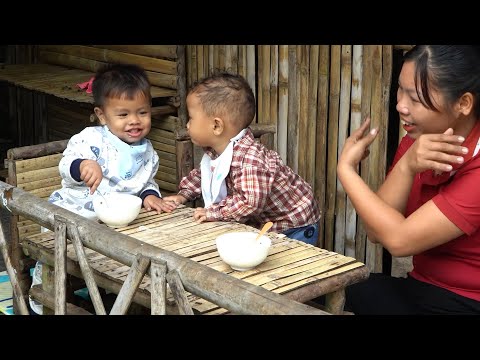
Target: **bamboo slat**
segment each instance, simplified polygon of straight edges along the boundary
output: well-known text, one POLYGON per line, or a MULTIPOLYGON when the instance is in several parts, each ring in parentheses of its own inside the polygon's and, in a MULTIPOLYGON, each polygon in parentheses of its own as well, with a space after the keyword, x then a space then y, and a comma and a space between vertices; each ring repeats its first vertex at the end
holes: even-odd
POLYGON ((336 206, 335 202, 336 198, 336 170, 337 160, 338 138, 339 104, 339 100, 341 81, 341 45, 331 45, 330 72, 329 102, 328 123, 328 135, 329 141, 327 147, 328 158, 327 158, 326 199, 325 204, 326 208, 325 225, 325 248, 329 250, 333 250, 336 239, 334 238, 335 232, 334 226, 335 224, 334 218, 336 206))
POLYGON ((316 174, 315 167, 316 145, 317 110, 318 84, 319 76, 318 72, 319 66, 319 45, 311 45, 310 50, 308 88, 308 108, 307 131, 306 143, 307 143, 306 163, 305 180, 314 188, 316 174))
POLYGON ((288 104, 288 83, 289 79, 288 74, 289 65, 288 60, 288 45, 279 45, 279 85, 278 114, 277 137, 277 151, 285 163, 287 159, 287 134, 288 104))
MULTIPOLYGON (((352 51, 352 80, 351 103, 350 135, 355 130, 359 128, 361 124, 361 107, 362 71, 363 49, 363 45, 354 45, 352 51)), ((355 246, 356 244, 355 235, 357 224, 357 219, 356 212, 349 197, 347 195, 346 208, 346 222, 345 245, 345 255, 347 256, 356 257, 355 246)))
POLYGON ((146 56, 158 58, 168 58, 175 59, 177 58, 176 49, 176 45, 90 45, 97 48, 114 50, 120 52, 146 56))
POLYGON ((319 237, 317 245, 326 249, 324 233, 325 227, 326 203, 326 178, 327 130, 329 81, 330 71, 329 67, 330 63, 330 47, 327 45, 321 45, 319 51, 319 71, 317 109, 316 144, 315 164, 316 174, 315 181, 313 185, 315 196, 319 204, 320 211, 322 215, 319 224, 319 237))
MULTIPOLYGON (((375 171, 368 172, 368 182, 370 187, 373 191, 377 191, 380 184, 380 179, 383 178, 385 152, 384 148, 386 136, 385 130, 387 130, 382 122, 383 95, 382 82, 383 73, 382 64, 382 60, 383 54, 381 45, 373 46, 372 72, 377 75, 373 78, 372 89, 371 112, 371 128, 375 127, 379 128, 378 134, 375 141, 369 146, 370 152, 369 157, 372 165, 374 163, 375 171)), ((382 255, 378 248, 377 244, 371 243, 369 240, 366 247, 366 256, 365 261, 370 270, 376 272, 381 272, 382 260, 381 262, 382 255)))
MULTIPOLYGON (((340 101, 338 131, 338 156, 340 156, 341 149, 343 149, 348 133, 349 116, 350 112, 351 80, 351 55, 351 45, 342 45, 341 62, 341 76, 340 101)), ((345 237, 346 225, 345 221, 346 217, 346 195, 342 185, 337 177, 337 195, 335 203, 336 208, 335 227, 335 252, 343 254, 345 253, 345 237)))
MULTIPOLYGON (((257 90, 255 77, 256 71, 255 45, 247 45, 247 52, 246 56, 247 62, 247 67, 246 71, 247 73, 247 80, 249 84, 252 89, 255 96, 256 96, 257 90)), ((257 115, 258 117, 258 113, 257 111, 257 115)))
POLYGON ((299 75, 297 82, 299 85, 300 95, 299 93, 300 102, 298 124, 298 138, 299 140, 297 145, 298 151, 298 173, 302 178, 306 179, 308 146, 309 146, 308 139, 308 118, 309 110, 308 105, 309 95, 308 91, 309 69, 309 45, 297 45, 297 60, 299 75))
POLYGON ((297 84, 298 73, 297 60, 297 53, 295 45, 288 45, 288 97, 288 119, 287 130, 288 134, 287 141, 287 156, 286 161, 288 166, 296 172, 298 171, 298 139, 299 101, 300 103, 299 94, 299 88, 297 84))
POLYGON ((144 56, 107 49, 101 49, 87 46, 77 45, 42 45, 40 48, 40 54, 46 52, 69 55, 78 59, 90 59, 97 62, 108 63, 131 63, 136 64, 142 67, 146 70, 173 75, 176 75, 176 70, 175 61, 154 58, 149 56, 144 56))
MULTIPOLYGON (((278 89, 279 73, 278 75, 279 67, 279 53, 279 45, 271 45, 270 48, 270 105, 270 114, 267 123, 277 125, 278 121, 278 89)), ((273 137, 273 149, 276 150, 277 148, 277 136, 276 131, 273 137)))

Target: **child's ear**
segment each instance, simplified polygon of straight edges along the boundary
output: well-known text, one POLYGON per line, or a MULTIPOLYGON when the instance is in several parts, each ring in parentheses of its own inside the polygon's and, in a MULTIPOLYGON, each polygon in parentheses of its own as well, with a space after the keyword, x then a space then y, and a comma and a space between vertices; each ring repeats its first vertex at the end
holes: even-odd
POLYGON ((216 117, 215 119, 214 117, 213 130, 214 134, 218 136, 222 134, 224 132, 225 128, 225 124, 223 119, 221 118, 216 117))
POLYGON ((95 106, 94 111, 97 117, 98 118, 101 125, 105 125, 106 123, 105 117, 103 112, 101 108, 95 106))

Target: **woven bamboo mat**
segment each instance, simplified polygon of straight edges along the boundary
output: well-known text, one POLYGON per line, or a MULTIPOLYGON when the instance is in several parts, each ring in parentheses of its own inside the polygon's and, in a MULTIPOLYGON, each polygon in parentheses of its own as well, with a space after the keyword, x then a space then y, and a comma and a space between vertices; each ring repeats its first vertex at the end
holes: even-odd
MULTIPOLYGON (((93 104, 93 98, 92 94, 88 94, 83 90, 79 88, 76 84, 88 81, 95 73, 82 70, 46 64, 16 64, 14 65, 6 65, 0 68, 0 81, 6 81, 13 84, 27 89, 41 92, 73 101, 93 104)), ((176 95, 176 91, 171 89, 163 88, 152 86, 151 91, 152 98, 169 97, 176 95)))
MULTIPOLYGON (((193 208, 183 207, 169 214, 142 211, 137 219, 127 227, 116 229, 120 232, 155 246, 171 251, 222 272, 277 293, 283 294, 319 280, 360 267, 365 265, 354 259, 301 242, 292 240, 281 234, 267 233, 272 240, 272 246, 266 260, 254 269, 242 272, 234 271, 221 260, 216 249, 215 238, 222 234, 235 231, 259 231, 251 227, 242 224, 227 222, 205 222, 198 225, 193 219, 193 208)), ((90 249, 86 249, 88 260, 94 271, 98 272, 114 281, 124 282, 130 268, 90 249)), ((216 305, 191 294, 187 295, 195 312, 202 314, 227 314, 227 310, 220 308, 216 305)), ((54 251, 53 233, 44 233, 27 238, 39 247, 54 251)), ((139 288, 149 292, 150 278, 146 275, 139 288)), ((68 257, 76 261, 78 260, 70 243, 67 248, 68 257)), ((173 303, 173 299, 169 293, 168 301, 173 303)))

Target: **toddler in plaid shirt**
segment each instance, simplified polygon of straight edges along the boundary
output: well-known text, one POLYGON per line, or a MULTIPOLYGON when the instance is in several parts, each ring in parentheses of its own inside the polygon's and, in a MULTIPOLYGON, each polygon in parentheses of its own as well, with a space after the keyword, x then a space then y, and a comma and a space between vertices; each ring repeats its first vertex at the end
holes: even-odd
POLYGON ((202 196, 206 207, 195 209, 194 217, 198 222, 209 221, 234 221, 244 223, 258 228, 268 221, 273 222, 272 230, 284 234, 292 238, 316 245, 318 234, 319 208, 310 185, 283 162, 278 153, 268 149, 262 144, 256 141, 249 126, 255 116, 255 100, 253 92, 247 81, 242 76, 225 73, 218 73, 205 78, 195 84, 189 92, 186 100, 189 116, 187 130, 193 143, 203 148, 205 152, 199 168, 193 170, 180 181, 178 195, 166 196, 163 200, 183 204, 202 196))

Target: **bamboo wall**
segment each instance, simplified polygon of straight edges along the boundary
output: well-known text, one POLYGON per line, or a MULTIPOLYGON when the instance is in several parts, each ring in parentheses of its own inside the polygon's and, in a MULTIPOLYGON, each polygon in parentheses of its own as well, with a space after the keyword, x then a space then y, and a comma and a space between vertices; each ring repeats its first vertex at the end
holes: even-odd
POLYGON ((373 126, 379 126, 380 130, 376 141, 371 145, 369 158, 362 162, 360 172, 363 179, 375 190, 383 182, 387 165, 386 153, 389 146, 397 147, 398 135, 388 143, 390 94, 393 50, 405 49, 410 46, 373 45, 187 45, 187 85, 217 69, 228 70, 245 76, 254 90, 257 100, 257 123, 275 124, 277 129, 273 145, 287 164, 312 185, 322 212, 319 246, 356 258, 366 263, 371 271, 378 272, 382 270, 382 246, 367 242, 365 230, 336 176, 337 156, 351 130, 359 127, 361 122, 367 115, 371 116, 373 126))

